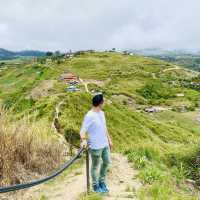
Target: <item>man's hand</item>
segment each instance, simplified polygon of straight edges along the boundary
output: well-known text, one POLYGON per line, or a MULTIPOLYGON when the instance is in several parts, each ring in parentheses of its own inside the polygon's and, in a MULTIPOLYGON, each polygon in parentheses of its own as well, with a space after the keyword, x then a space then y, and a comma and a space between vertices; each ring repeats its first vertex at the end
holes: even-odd
POLYGON ((87 146, 87 140, 85 139, 84 138, 81 142, 80 146, 83 148, 86 148, 87 146))

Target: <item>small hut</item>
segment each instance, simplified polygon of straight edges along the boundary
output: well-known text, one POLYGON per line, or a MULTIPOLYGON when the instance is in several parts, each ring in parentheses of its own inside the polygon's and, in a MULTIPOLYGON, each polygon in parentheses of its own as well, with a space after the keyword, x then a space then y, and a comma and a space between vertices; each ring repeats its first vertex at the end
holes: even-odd
POLYGON ((60 80, 65 82, 68 83, 74 81, 78 81, 78 77, 75 75, 71 73, 65 73, 60 76, 60 80))

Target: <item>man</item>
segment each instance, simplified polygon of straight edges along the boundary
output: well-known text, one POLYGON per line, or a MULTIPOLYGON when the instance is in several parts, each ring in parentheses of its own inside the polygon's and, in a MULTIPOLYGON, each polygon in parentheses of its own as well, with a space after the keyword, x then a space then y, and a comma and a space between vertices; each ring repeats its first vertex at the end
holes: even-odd
POLYGON ((102 94, 98 94, 93 97, 92 102, 93 106, 91 110, 86 114, 82 125, 80 133, 81 143, 81 147, 89 147, 89 152, 91 156, 92 161, 91 172, 93 187, 94 192, 101 193, 109 192, 108 188, 105 181, 108 167, 111 161, 110 156, 110 150, 112 146, 112 142, 107 130, 105 116, 103 111, 102 110, 103 105, 104 101, 103 96, 102 94), (86 137, 86 132, 88 135, 88 137, 86 137), (97 170, 100 168, 100 171, 97 170))

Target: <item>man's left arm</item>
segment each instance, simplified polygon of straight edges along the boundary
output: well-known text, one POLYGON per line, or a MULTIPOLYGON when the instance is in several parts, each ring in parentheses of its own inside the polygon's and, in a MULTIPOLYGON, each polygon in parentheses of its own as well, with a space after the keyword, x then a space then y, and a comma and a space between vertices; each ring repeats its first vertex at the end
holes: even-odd
POLYGON ((106 131, 109 144, 111 150, 113 147, 113 145, 112 140, 109 134, 107 127, 106 126, 106 131))

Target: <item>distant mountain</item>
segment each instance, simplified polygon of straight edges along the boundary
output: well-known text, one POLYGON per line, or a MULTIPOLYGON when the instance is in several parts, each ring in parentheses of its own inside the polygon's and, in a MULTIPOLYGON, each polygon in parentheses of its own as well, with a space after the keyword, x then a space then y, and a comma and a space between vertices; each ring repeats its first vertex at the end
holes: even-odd
POLYGON ((19 57, 36 57, 43 56, 47 53, 45 52, 34 50, 28 50, 20 51, 16 52, 7 50, 2 48, 0 48, 0 59, 11 59, 19 57))
POLYGON ((43 56, 47 53, 45 52, 33 50, 26 50, 24 51, 16 52, 17 55, 22 56, 37 56, 35 57, 42 56, 43 56))
POLYGON ((4 49, 0 48, 0 59, 6 59, 11 58, 15 56, 15 53, 4 49))
POLYGON ((172 56, 177 55, 187 55, 189 54, 194 55, 198 55, 200 54, 200 50, 198 49, 169 49, 153 48, 150 48, 146 49, 135 49, 137 50, 133 49, 128 51, 131 52, 135 54, 146 56, 169 56, 174 55, 172 56))
POLYGON ((169 54, 169 51, 167 50, 160 49, 154 48, 151 48, 147 49, 143 49, 129 50, 129 52, 133 52, 132 53, 146 56, 153 55, 158 55, 169 54))

